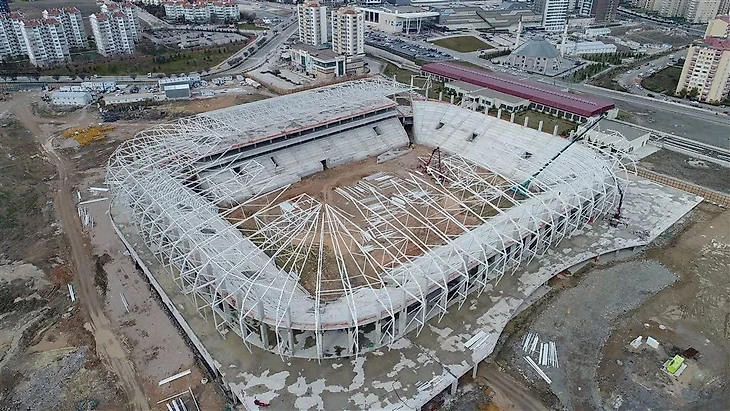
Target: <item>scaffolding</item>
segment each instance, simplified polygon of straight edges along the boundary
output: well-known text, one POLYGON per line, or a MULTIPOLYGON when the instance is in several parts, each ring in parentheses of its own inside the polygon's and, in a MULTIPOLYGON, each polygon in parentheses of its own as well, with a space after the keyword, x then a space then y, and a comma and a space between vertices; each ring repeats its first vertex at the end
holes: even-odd
MULTIPOLYGON (((413 330, 420 331, 432 317, 441 318, 452 304, 461 307, 471 294, 479 295, 491 284, 547 251, 554 244, 594 220, 615 213, 620 189, 627 181, 621 152, 576 144, 543 170, 524 193, 512 189, 542 166, 565 145, 565 140, 454 106, 431 102, 414 102, 415 142, 440 149, 438 163, 424 158, 425 170, 411 169, 398 174, 374 172, 352 184, 335 187, 333 194, 349 205, 347 209, 306 194, 287 197, 288 186, 263 183, 261 162, 229 149, 241 143, 233 137, 261 140, 242 127, 251 117, 264 116, 257 102, 196 116, 149 130, 122 144, 109 161, 108 173, 113 213, 125 212, 146 244, 186 296, 192 299, 203 317, 213 320, 221 335, 233 330, 251 351, 255 346, 282 355, 321 359, 356 355, 391 343, 413 330), (216 201, 232 182, 251 191, 238 206, 223 208, 216 201), (215 163, 215 178, 207 178, 204 185, 197 177, 215 163), (257 116, 246 114, 249 107, 257 116)), ((388 82, 359 81, 267 100, 279 110, 270 121, 285 125, 289 108, 293 119, 303 117, 305 108, 287 102, 327 97, 316 112, 332 111, 332 117, 360 116, 366 100, 382 107, 387 96, 403 90, 388 82), (353 103, 352 90, 361 93, 359 102, 353 103)), ((402 138, 375 131, 379 139, 402 138)))

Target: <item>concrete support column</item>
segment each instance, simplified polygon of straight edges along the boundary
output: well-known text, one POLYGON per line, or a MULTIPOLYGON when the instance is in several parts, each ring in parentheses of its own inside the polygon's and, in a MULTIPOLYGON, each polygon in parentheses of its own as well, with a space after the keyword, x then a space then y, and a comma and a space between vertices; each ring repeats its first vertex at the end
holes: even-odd
POLYGON ((457 390, 458 386, 458 379, 457 379, 451 384, 451 388, 450 393, 452 396, 456 395, 457 390))
POLYGON ((454 104, 454 97, 456 96, 452 95, 451 94, 450 103, 453 104, 454 104))
POLYGON ((515 119, 515 114, 516 113, 512 112, 510 118, 510 122, 513 123, 514 123, 515 119))
POLYGON ((543 122, 544 121, 540 120, 538 126, 538 131, 542 131, 543 129, 543 122))
POLYGON ((439 101, 442 101, 443 99, 443 92, 441 92, 443 91, 439 92, 439 101))
POLYGON ((557 136, 558 132, 558 126, 557 123, 554 127, 553 132, 553 136, 557 136))
POLYGON ((472 375, 472 379, 476 379, 478 370, 479 362, 476 362, 473 368, 472 375))
POLYGON ((257 303, 257 306, 259 314, 259 319, 261 319, 260 324, 260 334, 262 345, 268 349, 270 346, 268 338, 268 325, 263 321, 264 315, 263 305, 260 299, 257 303))
POLYGON ((288 326, 287 331, 287 337, 290 351, 290 355, 294 355, 294 343, 293 332, 292 327, 291 308, 287 308, 287 322, 288 326))
POLYGON ((484 114, 487 115, 489 114, 489 106, 485 106, 484 110, 484 114))
POLYGON ((502 117, 502 110, 501 108, 497 110, 497 118, 501 119, 502 117))
POLYGON ((378 314, 378 319, 375 323, 375 340, 374 345, 376 345, 376 346, 380 343, 382 336, 382 332, 381 325, 382 327, 381 321, 380 314, 378 314))
POLYGON ((348 348, 347 350, 348 354, 354 354, 353 346, 354 346, 355 341, 354 337, 355 329, 347 329, 348 339, 348 348))
POLYGON ((523 122, 523 127, 528 127, 528 125, 529 117, 525 117, 524 121, 523 122))

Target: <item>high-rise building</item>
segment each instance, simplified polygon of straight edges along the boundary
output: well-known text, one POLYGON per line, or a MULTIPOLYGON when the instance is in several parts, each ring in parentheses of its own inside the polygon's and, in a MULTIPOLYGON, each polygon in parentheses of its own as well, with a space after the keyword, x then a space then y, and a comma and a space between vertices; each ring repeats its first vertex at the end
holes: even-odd
POLYGON ((591 6, 592 4, 591 10, 589 15, 595 18, 595 22, 600 23, 606 22, 610 22, 615 20, 618 7, 619 3, 619 0, 593 0, 591 6))
POLYGON ((240 12, 236 3, 232 0, 199 0, 191 3, 184 0, 169 0, 164 2, 164 8, 166 17, 173 19, 183 19, 187 21, 207 22, 212 20, 225 21, 237 21, 240 17, 240 12))
POLYGON ((709 23, 703 45, 690 46, 680 77, 676 90, 676 93, 687 92, 691 95, 695 94, 699 100, 707 102, 720 102, 727 98, 730 93, 730 40, 727 36, 730 24, 730 16, 721 16, 716 19, 712 19, 709 23))
POLYGON ((121 54, 130 54, 134 52, 134 28, 129 26, 127 15, 120 11, 115 11, 111 13, 100 13, 90 15, 89 19, 96 44, 98 53, 107 56, 121 54))
POLYGON ((533 6, 534 11, 542 16, 542 27, 547 31, 563 31, 567 23, 569 0, 536 0, 533 6))
POLYGON ((712 19, 708 22, 704 37, 717 37, 719 38, 730 37, 730 15, 718 15, 716 18, 712 19))
POLYGON ((730 0, 721 0, 720 4, 718 8, 718 15, 726 15, 730 14, 730 0))
POLYGON ((136 12, 136 7, 131 3, 124 3, 120 5, 117 3, 109 2, 101 5, 100 8, 102 13, 106 13, 112 15, 116 12, 121 12, 125 17, 127 21, 125 27, 135 43, 141 39, 141 27, 136 12))
POLYGON ((317 2, 309 2, 298 5, 298 18, 299 40, 302 43, 317 46, 327 43, 327 13, 326 6, 321 5, 317 2))
POLYGON ((10 13, 9 3, 8 0, 0 0, 0 13, 10 13))
POLYGON ((658 8, 659 15, 666 17, 682 17, 685 15, 689 1, 687 0, 660 0, 660 4, 658 8))
POLYGON ((350 56, 364 54, 364 31, 365 27, 364 20, 364 11, 347 7, 343 7, 332 12, 332 50, 337 53, 350 56))
POLYGON ((687 6, 684 17, 688 22, 695 23, 706 23, 718 15, 718 11, 720 7, 721 0, 689 0, 687 6))
POLYGON ((88 41, 87 36, 83 22, 83 18, 80 11, 75 7, 67 7, 60 9, 55 8, 44 10, 43 13, 43 18, 54 18, 62 24, 66 39, 70 48, 78 48, 83 49, 88 48, 88 41))
POLYGON ((61 22, 53 18, 39 20, 29 20, 21 21, 20 25, 22 29, 23 40, 31 63, 36 66, 43 67, 52 66, 65 63, 70 61, 70 53, 61 22))
POLYGON ((21 27, 22 19, 22 14, 16 12, 6 14, 0 14, 0 60, 7 60, 17 58, 28 54, 26 49, 21 27))

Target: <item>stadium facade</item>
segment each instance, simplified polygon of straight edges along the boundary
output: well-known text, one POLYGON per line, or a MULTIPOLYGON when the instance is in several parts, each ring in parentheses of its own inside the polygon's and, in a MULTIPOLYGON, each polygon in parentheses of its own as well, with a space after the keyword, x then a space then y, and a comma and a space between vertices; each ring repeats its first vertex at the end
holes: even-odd
POLYGON ((349 82, 209 112, 152 128, 123 143, 109 159, 107 180, 111 189, 112 219, 123 214, 145 243, 133 245, 151 250, 182 292, 194 301, 200 314, 212 319, 222 336, 234 332, 252 352, 258 348, 282 355, 317 359, 354 356, 390 344, 412 331, 419 332, 430 321, 438 321, 450 307, 461 308, 464 303, 589 223, 615 213, 627 178, 620 151, 577 143, 557 157, 567 140, 442 102, 413 101, 413 127, 409 135, 401 124, 395 95, 409 92, 406 85, 372 79, 349 82))

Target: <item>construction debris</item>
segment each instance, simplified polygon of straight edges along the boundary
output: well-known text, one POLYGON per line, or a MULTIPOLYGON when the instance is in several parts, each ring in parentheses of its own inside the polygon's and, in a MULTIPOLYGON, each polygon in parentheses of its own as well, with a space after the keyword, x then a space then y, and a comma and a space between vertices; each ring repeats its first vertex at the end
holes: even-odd
POLYGON ((71 283, 68 283, 67 285, 70 298, 72 302, 75 302, 76 299, 75 294, 73 287, 71 283))
POLYGON ((636 349, 641 346, 641 345, 643 342, 643 337, 641 336, 639 336, 630 343, 630 345, 635 349, 636 349))
POLYGON ((529 356, 525 356, 524 358, 533 369, 537 372, 539 376, 545 380, 548 384, 552 384, 552 381, 542 370, 529 356))
POLYGON ((655 349, 658 349, 659 347, 659 342, 655 339, 651 337, 647 337, 646 344, 655 349))
POLYGON ((528 333, 523 337, 522 344, 522 350, 529 355, 532 355, 536 353, 539 346, 538 359, 539 365, 559 368, 557 356, 557 350, 554 342, 545 342, 539 343, 539 335, 532 333, 528 333))
POLYGON ((191 370, 189 369, 187 370, 182 372, 162 380, 158 383, 158 386, 161 386, 175 380, 185 376, 191 374, 191 370))

